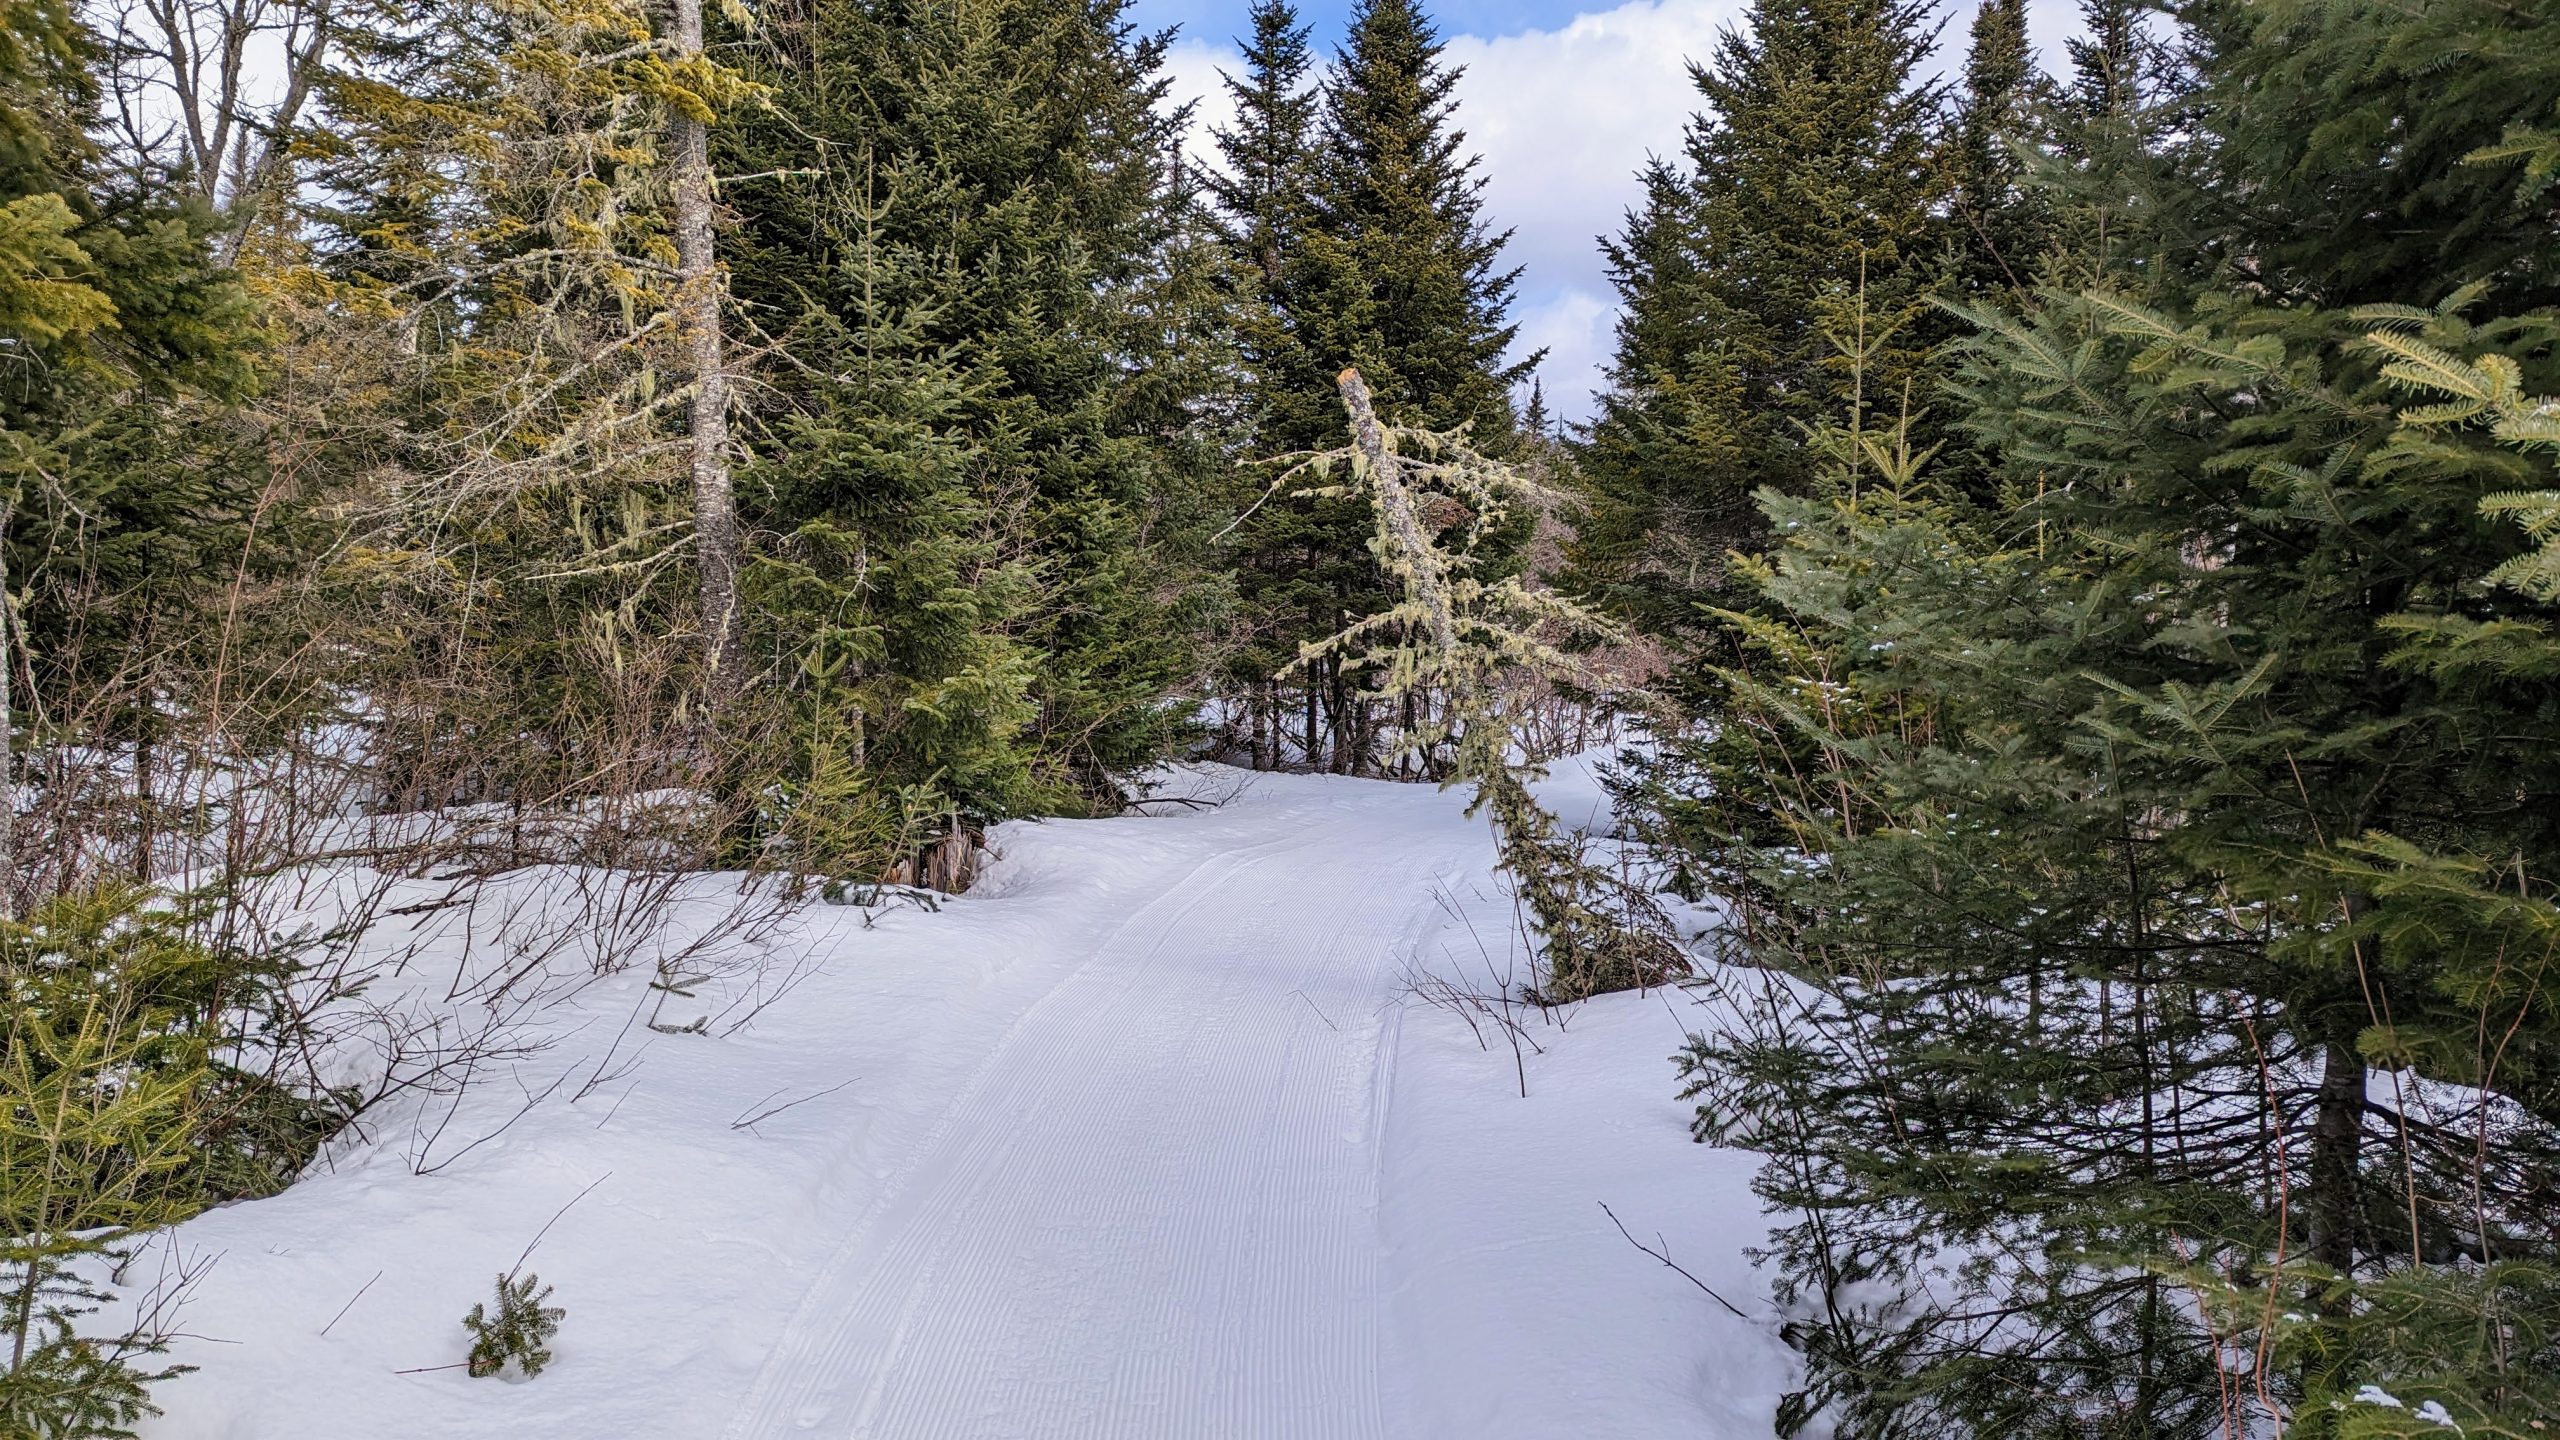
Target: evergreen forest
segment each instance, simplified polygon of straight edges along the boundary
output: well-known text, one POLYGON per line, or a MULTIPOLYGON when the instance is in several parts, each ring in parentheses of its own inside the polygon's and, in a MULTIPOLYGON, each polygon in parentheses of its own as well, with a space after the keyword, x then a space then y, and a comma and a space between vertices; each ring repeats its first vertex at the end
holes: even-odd
MULTIPOLYGON (((2331 1440, 2560 1434, 2560 0, 2081 0, 2060 54, 2030 45, 2029 0, 1746 0, 1692 74, 1683 144, 1643 165, 1626 214, 1586 216, 1617 298, 1613 353, 1584 419, 1565 421, 1518 318, 1523 277, 1459 106, 1458 5, 1356 0, 1339 28, 1254 0, 1209 120, 1132 0, 5 0, 0 40, 0 1439, 139 1435, 188 1405, 178 1284, 144 1294, 126 1271, 138 1243, 219 1205, 277 1195, 428 1097, 457 1097, 518 1054, 510 1026, 563 1000, 544 968, 639 976, 633 1035, 670 1048, 707 1032, 686 1002, 735 982, 709 932, 762 945, 814 905, 935 907, 970 888, 1009 822, 1157 815, 1168 762, 1464 790, 1538 957, 1496 1000, 1504 1017, 1664 986, 1705 1006, 1658 1077, 1704 1144, 1749 1152, 1763 1214, 1734 1217, 1795 1370, 1774 1423, 1789 1440, 2331 1440), (471 914, 513 967, 446 1019, 380 946, 424 913, 471 914), (1550 764, 1603 748, 1620 824, 1606 855, 1536 797, 1550 764), (559 879, 541 917, 486 903, 534 871, 559 879)), ((559 1313, 509 1270, 470 1374, 543 1370, 559 1313)))

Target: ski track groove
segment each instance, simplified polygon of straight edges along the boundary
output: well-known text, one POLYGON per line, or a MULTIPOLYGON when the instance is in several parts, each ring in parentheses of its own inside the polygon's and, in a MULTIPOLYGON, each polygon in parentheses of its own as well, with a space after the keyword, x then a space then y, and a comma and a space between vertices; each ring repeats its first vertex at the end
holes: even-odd
POLYGON ((1217 852, 1175 875, 1006 1027, 938 1122, 818 1271, 723 1434, 726 1440, 1254 1440, 1383 1440, 1376 1214, 1397 967, 1438 921, 1430 898, 1450 832, 1417 823, 1395 862, 1333 853, 1323 821, 1341 801, 1295 807, 1282 838, 1217 852))

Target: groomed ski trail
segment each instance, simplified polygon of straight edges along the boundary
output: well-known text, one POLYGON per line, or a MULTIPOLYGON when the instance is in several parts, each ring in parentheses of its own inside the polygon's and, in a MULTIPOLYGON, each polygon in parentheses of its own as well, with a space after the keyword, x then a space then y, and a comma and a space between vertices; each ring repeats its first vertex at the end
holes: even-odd
POLYGON ((1443 921, 1439 889, 1484 843, 1425 794, 1389 795, 1362 793, 1367 844, 1343 846, 1335 793, 1263 818, 1255 840, 1150 878, 1153 892, 998 1039, 921 1146, 859 1217, 806 1290, 724 1433, 726 1440, 875 1437, 881 1440, 1382 1440, 1379 1174, 1398 990, 1418 943, 1443 921))

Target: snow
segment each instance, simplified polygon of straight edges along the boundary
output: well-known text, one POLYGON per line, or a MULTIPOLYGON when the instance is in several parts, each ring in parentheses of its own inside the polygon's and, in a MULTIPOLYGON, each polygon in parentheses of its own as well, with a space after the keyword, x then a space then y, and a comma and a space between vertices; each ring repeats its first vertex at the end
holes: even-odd
POLYGON ((392 1107, 289 1192, 199 1216, 166 1242, 210 1267, 190 1294, 175 1359, 203 1368, 164 1386, 145 1440, 289 1440, 340 1436, 765 1437, 1274 1437, 1761 1437, 1794 1370, 1743 1251, 1765 1232, 1747 1155, 1690 1145, 1669 1059, 1696 1013, 1679 993, 1611 996, 1557 1015, 1470 1001, 1523 969, 1483 822, 1428 787, 1190 767, 1165 792, 1221 803, 1108 820, 1003 826, 979 890, 940 906, 814 907, 766 938, 762 980, 737 973, 682 1000, 650 992, 646 970, 561 989, 540 1020, 548 1046, 497 1065, 464 1095, 392 1107), (461 1316, 525 1259, 567 1310, 550 1369, 530 1383, 467 1378, 461 1316), (1745 1321, 1621 1236, 1600 1206, 1752 1317, 1745 1321), (769 999, 744 1027, 664 1033, 735 1009, 743 985, 769 999))

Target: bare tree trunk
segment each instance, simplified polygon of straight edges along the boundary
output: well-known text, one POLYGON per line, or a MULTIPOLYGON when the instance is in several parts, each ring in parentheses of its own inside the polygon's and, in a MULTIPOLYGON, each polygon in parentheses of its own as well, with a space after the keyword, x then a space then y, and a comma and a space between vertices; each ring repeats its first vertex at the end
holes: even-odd
POLYGON ((301 115, 312 99, 339 34, 339 0, 140 0, 135 4, 108 8, 103 22, 117 62, 108 74, 108 122, 122 144, 139 154, 164 154, 173 145, 189 173, 196 197, 223 217, 213 248, 221 263, 234 263, 263 206, 283 196, 289 187, 287 156, 301 115), (280 96, 263 104, 254 97, 280 68, 286 84, 280 96), (259 54, 260 36, 276 36, 281 58, 259 54))
POLYGON ((253 156, 244 152, 237 165, 231 208, 218 251, 224 262, 235 263, 264 205, 282 196, 288 188, 286 158, 293 131, 325 67, 334 39, 334 0, 319 0, 308 12, 298 15, 286 38, 289 76, 286 91, 263 127, 265 134, 253 156))
MULTIPOLYGON (((1369 479, 1399 553, 1395 561, 1410 572, 1406 577, 1408 593, 1422 604, 1432 646, 1443 660, 1454 660, 1459 648, 1455 633, 1455 605, 1446 562, 1423 529, 1414 498, 1375 410, 1371 392, 1355 367, 1340 373, 1337 386, 1350 418, 1356 471, 1369 479)), ((1349 738, 1358 748, 1342 773, 1357 773, 1373 727, 1356 726, 1349 738)), ((1337 705, 1364 704, 1337 681, 1337 705)))
POLYGON ((1319 678, 1315 668, 1311 666, 1305 671, 1304 750, 1303 760, 1310 771, 1321 770, 1320 756, 1321 752, 1319 725, 1319 678))
POLYGON ((11 647, 13 615, 10 605, 6 545, 11 509, 0 505, 0 920, 16 920, 14 904, 19 870, 16 851, 16 795, 14 755, 13 672, 15 656, 11 647))
POLYGON ((2308 1203, 2309 1258, 2343 1275, 2353 1270, 2359 1225, 2359 1154, 2367 1095, 2367 1068, 2352 1035, 2327 1042, 2314 1122, 2308 1203))
MULTIPOLYGON (((675 222, 680 276, 679 314, 695 380, 690 403, 691 471, 700 606, 712 716, 716 723, 726 711, 725 699, 743 683, 743 653, 738 629, 737 596, 742 547, 729 464, 729 390, 724 351, 721 277, 716 249, 713 184, 708 151, 708 127, 704 121, 679 112, 673 122, 675 222)), ((703 0, 673 0, 675 50, 680 61, 698 61, 704 54, 703 0)))

